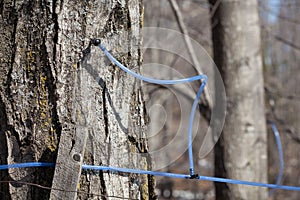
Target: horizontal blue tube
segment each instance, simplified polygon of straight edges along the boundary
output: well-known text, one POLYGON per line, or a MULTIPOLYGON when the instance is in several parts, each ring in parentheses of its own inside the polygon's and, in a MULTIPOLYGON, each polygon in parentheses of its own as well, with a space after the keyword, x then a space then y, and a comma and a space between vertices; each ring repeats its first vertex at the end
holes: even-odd
MULTIPOLYGON (((162 172, 135 169, 125 168, 111 167, 105 166, 85 165, 85 164, 81 166, 83 170, 92 170, 107 171, 125 173, 146 174, 156 176, 161 176, 175 178, 184 179, 188 179, 191 177, 190 175, 162 172)), ((196 178, 196 179, 204 181, 209 181, 226 183, 233 184, 245 185, 261 187, 265 187, 269 188, 287 190, 300 191, 300 187, 271 184, 255 182, 237 180, 224 178, 211 177, 207 176, 200 176, 196 178)), ((31 162, 29 163, 10 164, 8 165, 0 165, 0 170, 10 169, 11 168, 20 168, 41 167, 53 167, 56 165, 53 163, 31 162)))
POLYGON ((12 164, 4 165, 0 165, 0 170, 4 170, 12 168, 24 168, 41 167, 54 167, 55 165, 54 163, 50 163, 36 162, 29 162, 27 163, 22 163, 12 164))
POLYGON ((146 174, 156 176, 162 176, 166 177, 186 179, 190 178, 190 176, 188 175, 171 173, 161 172, 152 171, 135 169, 125 168, 112 167, 102 166, 86 165, 82 165, 82 169, 85 170, 92 170, 109 171, 114 172, 129 173, 142 174, 146 174))

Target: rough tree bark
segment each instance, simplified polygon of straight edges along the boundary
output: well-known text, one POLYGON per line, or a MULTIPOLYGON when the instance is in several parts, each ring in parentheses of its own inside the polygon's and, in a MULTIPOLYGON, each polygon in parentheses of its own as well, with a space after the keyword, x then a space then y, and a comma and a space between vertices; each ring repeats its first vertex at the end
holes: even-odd
MULTIPOLYGON (((87 142, 86 149, 78 153, 84 153, 83 162, 87 164, 149 169, 151 165, 147 155, 148 148, 145 133, 145 127, 147 120, 143 98, 143 94, 139 86, 140 82, 129 76, 109 62, 98 48, 92 47, 87 49, 90 39, 95 37, 100 38, 107 48, 124 64, 138 71, 142 60, 142 54, 139 48, 141 44, 140 30, 142 26, 143 7, 142 0, 108 0, 104 1, 94 0, 85 1, 77 0, 40 0, 36 1, 28 0, 2 0, 0 4, 0 42, 1 46, 0 53, 1 64, 0 73, 0 164, 7 164, 29 162, 56 162, 57 153, 64 153, 69 148, 71 154, 72 146, 77 143, 72 136, 80 134, 86 138, 87 142), (145 153, 138 157, 133 153, 145 153)), ((95 173, 86 172, 81 175, 78 184, 77 199, 113 199, 108 196, 116 196, 133 199, 154 199, 154 182, 152 177, 144 175, 131 175, 101 172, 95 173)), ((49 199, 51 191, 19 182, 30 182, 51 187, 54 173, 54 168, 26 168, 0 171, 0 194, 2 199, 49 199)), ((62 196, 58 198, 52 190, 51 199, 67 199, 62 196)), ((67 180, 59 185, 60 189, 66 188, 67 180)), ((64 162, 58 163, 56 167, 63 166, 64 162)))
MULTIPOLYGON (((257 7, 257 0, 210 0, 213 10, 217 9, 212 17, 214 52, 214 59, 222 74, 224 80, 227 96, 227 113, 226 120, 222 135, 215 149, 215 176, 252 181, 267 182, 267 154, 264 102, 262 65, 260 46, 261 44, 260 37, 260 31, 257 7)), ((258 187, 253 187, 216 183, 216 191, 217 199, 247 199, 251 200, 256 199, 267 199, 267 189, 258 187)))

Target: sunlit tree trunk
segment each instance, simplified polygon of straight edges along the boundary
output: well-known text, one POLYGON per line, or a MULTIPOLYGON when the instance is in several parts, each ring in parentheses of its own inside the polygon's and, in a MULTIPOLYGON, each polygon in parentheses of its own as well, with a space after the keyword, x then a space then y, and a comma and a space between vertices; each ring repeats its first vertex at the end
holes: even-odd
MULTIPOLYGON (((219 177, 225 177, 242 180, 262 182, 267 182, 267 155, 265 115, 264 102, 263 79, 262 69, 260 32, 257 1, 255 0, 238 0, 234 1, 228 0, 210 0, 212 7, 212 12, 216 7, 216 11, 212 17, 214 52, 214 59, 222 74, 226 88, 227 98, 227 113, 226 120, 222 135, 215 149, 215 175, 219 177)), ((267 189, 259 187, 253 187, 220 183, 216 183, 216 192, 217 198, 222 200, 231 199, 239 200, 244 199, 252 200, 257 199, 267 199, 267 189)))
MULTIPOLYGON (((143 8, 141 0, 110 0, 104 1, 92 0, 88 1, 74 0, 59 1, 55 0, 41 0, 37 1, 27 0, 5 0, 0 2, 0 57, 1 61, 0 74, 0 164, 6 164, 30 162, 56 162, 57 153, 62 151, 61 147, 68 149, 77 141, 61 139, 83 130, 87 136, 87 142, 83 160, 85 164, 150 169, 150 162, 147 155, 148 150, 145 132, 145 127, 147 120, 143 98, 143 93, 139 86, 140 82, 126 74, 111 64, 99 49, 95 47, 87 48, 91 38, 100 38, 105 45, 121 62, 139 72, 142 58, 140 49, 143 8), (132 153, 145 153, 139 158, 132 153)), ((108 196, 116 196, 133 199, 154 199, 154 185, 152 177, 145 175, 110 174, 106 172, 81 174, 78 186, 77 198, 84 199, 113 199, 108 196), (97 197, 87 193, 102 195, 97 197)), ((0 199, 50 199, 56 199, 51 188, 55 168, 26 168, 0 171, 0 180, 7 183, 0 183, 0 199), (45 189, 23 183, 26 182, 39 184, 50 188, 45 189)), ((66 187, 62 182, 60 189, 66 187)))

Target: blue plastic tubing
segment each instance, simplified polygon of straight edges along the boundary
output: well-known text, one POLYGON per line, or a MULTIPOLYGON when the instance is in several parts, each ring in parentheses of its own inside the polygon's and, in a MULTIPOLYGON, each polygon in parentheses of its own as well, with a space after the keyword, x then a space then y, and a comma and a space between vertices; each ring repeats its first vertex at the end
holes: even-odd
MULTIPOLYGON (((82 169, 85 170, 104 171, 108 171, 118 173, 125 173, 146 174, 156 176, 161 176, 173 178, 186 179, 190 179, 191 177, 190 175, 161 172, 144 170, 134 169, 125 168, 111 167, 104 166, 86 165, 82 165, 82 169)), ((265 187, 269 188, 287 190, 300 191, 300 187, 290 186, 271 184, 255 182, 245 181, 230 179, 213 177, 205 176, 199 176, 195 179, 199 180, 206 181, 220 182, 232 184, 248 185, 250 186, 265 187)), ((12 168, 20 168, 41 167, 53 167, 56 165, 53 163, 49 163, 33 162, 31 163, 10 164, 8 165, 0 165, 0 170, 2 170, 12 168)))
POLYGON ((207 81, 207 76, 205 75, 201 75, 193 76, 188 78, 173 80, 165 80, 155 79, 143 76, 132 71, 126 67, 122 64, 110 54, 108 50, 101 44, 100 43, 99 47, 104 53, 110 61, 119 67, 127 73, 143 81, 150 83, 163 85, 166 84, 179 84, 202 80, 201 84, 197 92, 196 98, 195 99, 193 103, 189 118, 188 131, 188 151, 189 159, 190 171, 190 175, 194 175, 194 164, 193 160, 192 141, 192 130, 195 114, 199 100, 207 81))
MULTIPOLYGON (((199 80, 203 80, 197 92, 196 99, 195 97, 190 115, 188 131, 188 150, 189 154, 190 174, 188 175, 153 171, 134 169, 103 166, 86 165, 82 165, 82 170, 96 170, 116 172, 127 173, 146 174, 156 176, 161 176, 173 178, 190 179, 192 178, 195 179, 207 181, 220 182, 233 184, 250 185, 248 186, 266 187, 274 189, 271 192, 275 189, 290 190, 296 191, 300 191, 300 187, 280 185, 282 179, 284 166, 283 152, 279 133, 274 123, 271 123, 272 129, 274 133, 275 138, 278 150, 280 162, 280 167, 279 174, 277 178, 276 184, 271 184, 238 180, 205 176, 194 176, 194 168, 192 146, 192 127, 194 119, 195 112, 202 92, 206 84, 207 78, 205 75, 200 75, 187 78, 183 79, 173 80, 162 80, 145 77, 134 72, 130 70, 123 65, 118 61, 108 52, 104 46, 100 44, 99 47, 111 61, 123 70, 129 74, 137 78, 146 82, 157 84, 176 84, 192 82, 199 80)), ((54 167, 56 163, 30 162, 28 163, 11 164, 5 165, 0 165, 0 170, 6 170, 12 168, 20 168, 43 167, 54 167)))
MULTIPOLYGON (((280 136, 279 132, 275 124, 276 123, 271 122, 271 126, 274 134, 277 146, 279 158, 280 164, 279 169, 279 173, 277 177, 276 184, 276 185, 280 185, 280 184, 282 180, 284 167, 284 164, 283 151, 280 136)), ((269 193, 270 197, 273 194, 276 188, 273 188, 269 193)))

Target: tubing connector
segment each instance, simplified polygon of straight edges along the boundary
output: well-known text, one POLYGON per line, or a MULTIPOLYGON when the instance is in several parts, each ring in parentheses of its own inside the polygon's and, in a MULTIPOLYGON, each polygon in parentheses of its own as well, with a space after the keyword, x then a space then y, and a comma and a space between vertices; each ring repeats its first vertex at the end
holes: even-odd
POLYGON ((91 43, 96 46, 99 46, 101 44, 101 40, 97 38, 95 38, 91 40, 91 43))

